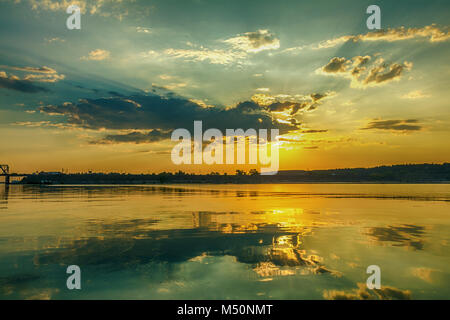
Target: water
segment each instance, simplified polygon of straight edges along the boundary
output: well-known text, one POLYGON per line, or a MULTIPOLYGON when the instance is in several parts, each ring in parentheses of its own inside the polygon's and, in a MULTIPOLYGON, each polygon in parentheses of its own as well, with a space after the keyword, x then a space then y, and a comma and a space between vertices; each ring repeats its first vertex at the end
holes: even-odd
POLYGON ((274 185, 185 185, 143 186, 29 186, 12 185, 7 189, 0 185, 0 299, 337 299, 364 298, 403 299, 450 299, 450 185, 320 184, 278 184, 274 185), (68 290, 66 286, 66 267, 77 264, 81 269, 82 290, 68 290), (377 264, 381 270, 381 290, 367 290, 366 285, 366 267, 377 264))

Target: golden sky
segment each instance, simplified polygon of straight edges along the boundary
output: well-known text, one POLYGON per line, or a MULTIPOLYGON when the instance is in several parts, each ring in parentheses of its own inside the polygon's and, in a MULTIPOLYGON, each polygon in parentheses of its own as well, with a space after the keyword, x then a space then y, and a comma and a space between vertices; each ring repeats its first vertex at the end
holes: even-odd
POLYGON ((225 134, 225 129, 280 129, 280 170, 366 167, 387 164, 449 162, 450 152, 448 146, 450 117, 449 106, 449 5, 436 0, 420 4, 401 1, 381 5, 381 30, 369 30, 366 25, 368 1, 319 1, 304 3, 293 1, 281 4, 270 1, 228 1, 226 6, 221 1, 73 1, 81 7, 81 30, 68 30, 66 24, 68 3, 61 1, 24 0, 0 2, 0 25, 3 31, 0 37, 0 162, 9 164, 14 172, 55 171, 85 171, 154 172, 183 170, 189 172, 233 172, 239 168, 247 170, 256 167, 251 165, 173 165, 170 154, 175 143, 170 141, 171 133, 178 128, 192 129, 194 120, 202 120, 204 129, 217 128, 225 134))

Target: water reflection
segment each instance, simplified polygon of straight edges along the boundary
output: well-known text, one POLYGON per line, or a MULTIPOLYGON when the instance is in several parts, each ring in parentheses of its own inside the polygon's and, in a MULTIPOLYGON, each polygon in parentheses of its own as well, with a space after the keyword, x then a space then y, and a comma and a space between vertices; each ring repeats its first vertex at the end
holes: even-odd
POLYGON ((126 298, 247 299, 260 298, 299 299, 396 299, 448 297, 450 280, 448 265, 450 258, 448 248, 450 229, 449 206, 447 189, 441 187, 434 193, 417 188, 408 196, 401 185, 388 197, 385 186, 368 186, 371 192, 363 195, 365 186, 278 185, 274 186, 52 186, 48 187, 12 186, 10 192, 0 193, 0 201, 10 201, 0 218, 0 298, 57 298, 126 298), (83 269, 85 290, 69 294, 65 288, 65 266, 77 264, 83 269), (377 263, 382 269, 383 289, 375 291, 365 289, 366 266, 377 263), (410 201, 417 194, 423 195, 410 201))
POLYGON ((161 230, 154 227, 158 219, 144 219, 122 220, 114 223, 97 219, 89 219, 86 227, 90 233, 98 236, 59 241, 59 246, 37 253, 34 259, 36 265, 52 264, 61 263, 65 265, 75 264, 90 265, 109 263, 117 266, 135 264, 144 264, 154 261, 174 263, 187 261, 201 255, 222 255, 235 256, 238 262, 257 265, 263 263, 269 263, 274 266, 303 267, 311 268, 315 272, 330 272, 321 264, 321 258, 316 255, 308 255, 302 247, 302 237, 312 231, 309 227, 303 227, 301 232, 288 232, 285 227, 276 224, 264 223, 251 225, 223 224, 219 225, 210 221, 214 214, 202 212, 196 215, 196 228, 161 230))
POLYGON ((7 209, 9 193, 9 185, 3 184, 5 185, 0 185, 0 209, 7 209))
POLYGON ((326 189, 321 185, 308 184, 304 185, 271 185, 271 189, 264 185, 215 185, 211 186, 207 185, 73 185, 47 186, 23 185, 14 187, 20 188, 27 194, 34 197, 51 197, 57 199, 63 199, 68 196, 70 198, 82 196, 89 198, 100 198, 105 196, 118 195, 124 196, 142 194, 142 195, 161 194, 168 196, 181 197, 197 195, 219 196, 223 197, 242 198, 274 197, 287 198, 293 197, 297 198, 312 197, 324 198, 383 199, 390 200, 439 201, 450 202, 450 189, 445 185, 432 185, 431 191, 426 188, 431 185, 384 185, 380 189, 379 185, 373 184, 361 185, 355 188, 353 184, 329 184, 326 189), (330 188, 334 192, 328 192, 330 188))
POLYGON ((393 246, 399 246, 408 248, 412 248, 414 250, 423 250, 424 245, 424 241, 423 237, 425 232, 425 227, 421 226, 412 225, 406 224, 407 225, 394 226, 380 227, 376 227, 370 228, 367 234, 374 240, 382 244, 385 243, 389 244, 393 246))
POLYGON ((411 291, 407 290, 402 290, 397 288, 386 286, 380 289, 369 290, 365 283, 357 283, 357 289, 352 289, 347 291, 341 290, 328 290, 324 291, 324 298, 330 300, 374 300, 378 299, 387 300, 411 300, 411 291))

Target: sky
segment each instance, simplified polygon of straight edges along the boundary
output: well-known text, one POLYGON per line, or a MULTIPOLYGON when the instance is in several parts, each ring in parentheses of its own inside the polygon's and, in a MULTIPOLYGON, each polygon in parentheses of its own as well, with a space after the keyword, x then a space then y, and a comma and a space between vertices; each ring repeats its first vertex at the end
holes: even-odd
POLYGON ((250 169, 252 165, 174 165, 170 155, 175 143, 169 139, 176 128, 192 129, 194 120, 202 120, 204 129, 208 128, 279 129, 280 170, 341 168, 413 163, 441 163, 450 161, 449 48, 450 1, 291 1, 145 0, 56 1, 52 0, 0 0, 0 163, 9 164, 14 172, 55 171, 154 172, 183 170, 189 172, 234 172, 237 168, 250 169), (366 24, 368 5, 377 4, 381 10, 381 30, 369 30, 366 24), (66 7, 76 3, 81 9, 81 29, 68 30, 66 7))

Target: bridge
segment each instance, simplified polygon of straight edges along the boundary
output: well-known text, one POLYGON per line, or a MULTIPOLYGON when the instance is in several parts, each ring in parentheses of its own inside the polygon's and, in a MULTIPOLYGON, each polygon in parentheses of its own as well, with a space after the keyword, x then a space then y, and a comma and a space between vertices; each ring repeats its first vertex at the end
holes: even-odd
POLYGON ((5 164, 0 164, 0 176, 4 176, 5 178, 5 184, 8 185, 10 184, 10 178, 13 177, 24 177, 29 175, 27 174, 22 174, 14 173, 10 173, 10 169, 9 165, 5 164))

